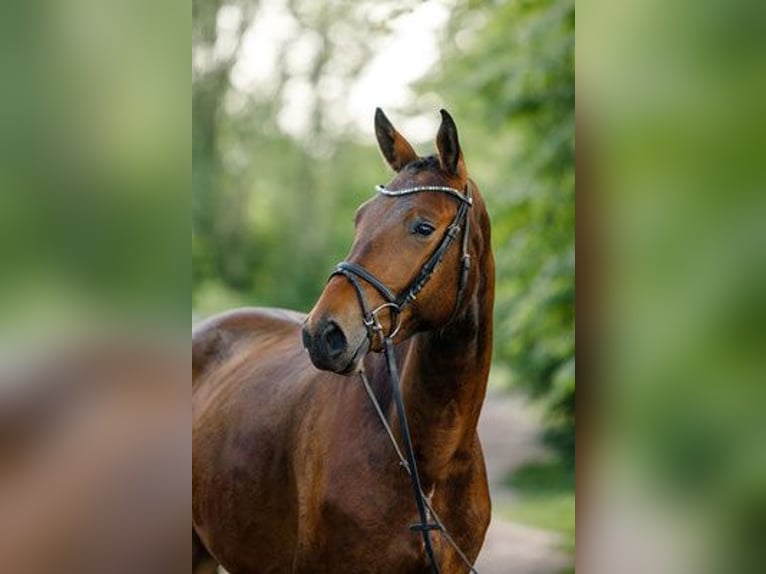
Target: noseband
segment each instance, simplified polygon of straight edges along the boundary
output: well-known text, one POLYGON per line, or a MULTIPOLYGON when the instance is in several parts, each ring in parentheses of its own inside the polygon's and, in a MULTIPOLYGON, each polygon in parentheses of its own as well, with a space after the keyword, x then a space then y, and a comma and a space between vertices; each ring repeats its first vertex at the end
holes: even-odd
POLYGON ((443 186, 420 186, 399 190, 389 190, 382 186, 376 186, 376 192, 391 197, 398 197, 427 192, 445 193, 459 201, 458 210, 438 246, 409 285, 398 295, 368 270, 356 263, 344 261, 337 265, 331 276, 342 275, 353 285, 358 297, 368 338, 372 344, 376 335, 381 339, 392 388, 406 460, 400 449, 377 399, 372 391, 363 368, 359 374, 366 391, 404 468, 410 477, 420 521, 410 526, 411 531, 420 531, 433 574, 440 574, 430 537, 430 531, 439 530, 471 572, 476 572, 471 563, 449 534, 423 492, 418 472, 403 400, 401 394, 398 370, 394 354, 393 339, 399 331, 401 312, 414 301, 431 278, 462 229, 462 254, 456 300, 450 320, 456 315, 463 298, 470 268, 470 256, 468 252, 469 224, 468 210, 472 205, 470 186, 466 185, 465 194, 454 188, 443 186), (376 308, 371 310, 360 279, 369 284, 382 296, 385 302, 376 308), (385 335, 377 315, 384 309, 389 309, 392 317, 389 333, 385 335))
POLYGON ((414 301, 430 279, 462 229, 462 250, 461 267, 455 304, 450 320, 453 319, 458 310, 463 297, 467 282, 471 257, 468 251, 469 228, 470 222, 468 211, 473 202, 468 183, 464 194, 455 188, 444 186, 419 186, 398 190, 389 190, 379 184, 375 189, 379 194, 391 197, 399 197, 428 192, 444 193, 458 200, 459 206, 440 243, 412 281, 401 293, 397 294, 368 270, 356 263, 344 261, 337 265, 331 276, 340 275, 346 277, 356 290, 362 311, 364 324, 367 329, 371 345, 376 335, 382 339, 384 335, 377 314, 385 309, 389 309, 392 319, 390 330, 385 337, 392 338, 398 333, 400 326, 399 320, 403 310, 414 301), (383 298, 386 302, 371 310, 360 279, 372 286, 383 298))

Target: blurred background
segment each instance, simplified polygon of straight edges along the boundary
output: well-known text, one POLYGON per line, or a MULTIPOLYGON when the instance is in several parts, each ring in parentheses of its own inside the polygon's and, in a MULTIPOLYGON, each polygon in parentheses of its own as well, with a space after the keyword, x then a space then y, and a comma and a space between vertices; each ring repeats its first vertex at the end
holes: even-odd
POLYGON ((392 176, 377 149, 373 129, 373 112, 379 105, 422 155, 433 153, 441 106, 455 117, 468 169, 486 199, 493 226, 493 246, 497 263, 496 343, 490 390, 481 425, 491 477, 495 518, 479 565, 484 573, 560 572, 572 568, 574 547, 574 414, 575 398, 574 283, 575 92, 574 79, 574 1, 562 0, 479 2, 458 0, 428 1, 194 0, 192 38, 192 308, 195 319, 238 306, 278 306, 308 312, 322 291, 329 272, 351 247, 354 210, 392 176))
POLYGON ((42 0, 30 2, 0 2, 0 509, 0 571, 11 574, 86 574, 188 571, 189 551, 191 433, 189 395, 188 313, 190 274, 189 249, 191 106, 188 63, 191 10, 185 3, 148 0, 42 0))
POLYGON ((578 181, 577 216, 579 358, 589 377, 578 398, 578 566, 587 573, 762 573, 766 564, 766 367, 766 113, 766 3, 744 0, 665 3, 657 0, 614 2, 587 0, 577 2, 578 181))
MULTIPOLYGON (((50 431, 79 452, 84 464, 73 465, 66 446, 41 451, 35 481, 15 457, 33 454, 26 435, 64 405, 80 405, 42 383, 16 395, 7 364, 20 361, 42 369, 48 382, 62 380, 60 366, 35 343, 50 338, 69 343, 98 324, 96 341, 75 344, 88 356, 108 356, 105 362, 74 360, 85 379, 131 378, 138 373, 103 352, 104 339, 139 339, 156 351, 167 333, 188 354, 189 283, 197 318, 234 305, 281 305, 308 310, 331 266, 347 252, 353 208, 389 175, 373 144, 372 112, 379 104, 422 152, 429 152, 441 105, 455 114, 468 166, 489 202, 499 266, 496 365, 481 430, 488 450, 497 511, 483 559, 494 552, 494 572, 553 572, 569 568, 573 503, 569 469, 572 373, 572 246, 573 12, 571 3, 526 2, 185 3, 181 0, 41 0, 0 3, 0 492, 0 556, 6 572, 88 572, 79 560, 67 570, 57 547, 91 558, 94 549, 114 556, 97 573, 146 566, 145 537, 166 544, 141 522, 169 492, 188 494, 188 391, 165 402, 140 384, 127 412, 122 395, 107 393, 75 416, 58 419, 74 434, 50 431), (124 476, 109 436, 146 446, 165 444, 161 422, 179 420, 179 464, 174 472, 154 473, 156 456, 174 466, 174 457, 147 451, 148 471, 124 476), (159 485, 135 499, 106 488, 103 496, 124 506, 94 505, 91 532, 72 529, 72 519, 92 516, 77 500, 101 483, 136 494, 132 479, 158 477, 159 485), (308 211, 317 225, 299 246, 293 243, 308 211), (119 524, 136 524, 134 545, 109 528, 119 524), (191 210, 193 270, 190 274, 188 234, 191 210), (102 464, 115 470, 111 476, 93 473, 102 464), (35 570, 25 559, 51 559, 35 570), (274 269, 291 280, 276 283, 274 269), (154 432, 154 441, 131 431, 154 432)), ((577 290, 580 390, 578 405, 578 566, 588 574, 761 573, 766 562, 766 383, 766 193, 766 4, 749 0, 620 1, 577 1, 577 290)), ((177 525, 188 542, 189 509, 184 508, 177 525)), ((185 371, 164 379, 189 380, 185 371)))

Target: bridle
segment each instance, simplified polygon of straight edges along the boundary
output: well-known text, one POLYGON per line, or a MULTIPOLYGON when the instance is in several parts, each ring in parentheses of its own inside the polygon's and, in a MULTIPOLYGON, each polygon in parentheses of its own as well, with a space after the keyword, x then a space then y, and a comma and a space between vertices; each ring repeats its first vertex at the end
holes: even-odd
POLYGON ((420 522, 409 526, 411 530, 421 532, 427 556, 434 574, 440 574, 429 532, 437 529, 451 545, 470 571, 476 574, 474 567, 449 534, 422 489, 400 387, 399 375, 394 352, 393 340, 401 326, 400 320, 402 311, 411 304, 429 281, 462 230, 462 252, 456 300, 449 322, 453 320, 459 310, 466 288, 471 261, 468 246, 470 231, 469 209, 473 203, 470 184, 466 184, 465 193, 448 186, 419 186, 398 190, 389 190, 379 184, 375 189, 379 193, 392 198, 427 192, 445 193, 459 201, 458 210, 437 247, 408 286, 398 295, 372 273, 359 264, 347 261, 338 264, 330 277, 338 275, 344 276, 355 288, 362 312, 363 320, 370 344, 378 337, 382 343, 397 411, 405 456, 399 446, 362 367, 359 371, 360 378, 377 414, 383 425, 403 468, 410 476, 420 522), (382 296, 385 302, 371 310, 361 281, 368 283, 382 296), (389 333, 385 334, 377 314, 388 308, 392 318, 389 333))
POLYGON ((414 301, 430 279, 462 229, 462 248, 461 267, 456 299, 450 321, 454 318, 460 306, 467 283, 471 257, 468 251, 468 241, 470 233, 470 222, 468 211, 473 202, 469 184, 466 184, 465 193, 448 186, 417 186, 399 190, 389 190, 381 185, 375 186, 376 192, 389 197, 399 197, 428 192, 444 193, 459 200, 458 210, 437 247, 408 286, 398 295, 372 273, 359 264, 347 261, 340 262, 330 276, 341 275, 347 278, 355 288, 363 314, 363 319, 371 345, 377 335, 380 339, 387 337, 393 339, 400 329, 399 319, 403 310, 414 301), (360 279, 372 286, 386 301, 375 309, 371 309, 361 284, 360 279), (376 314, 388 308, 392 317, 391 327, 388 335, 384 335, 376 314))

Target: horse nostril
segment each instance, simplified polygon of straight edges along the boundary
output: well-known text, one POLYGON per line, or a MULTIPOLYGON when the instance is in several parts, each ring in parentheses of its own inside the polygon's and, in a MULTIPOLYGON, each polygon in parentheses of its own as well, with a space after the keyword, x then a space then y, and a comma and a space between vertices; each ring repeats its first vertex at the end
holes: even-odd
POLYGON ((347 345, 346 338, 342 331, 335 322, 330 321, 325 329, 323 333, 323 339, 328 353, 332 358, 336 358, 343 354, 347 345))

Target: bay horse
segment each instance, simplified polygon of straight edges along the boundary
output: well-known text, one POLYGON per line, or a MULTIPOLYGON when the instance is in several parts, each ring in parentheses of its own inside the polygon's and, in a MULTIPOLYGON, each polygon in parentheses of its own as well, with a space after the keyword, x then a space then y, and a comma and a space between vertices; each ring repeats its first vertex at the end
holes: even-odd
MULTIPOLYGON (((379 331, 392 336, 401 373, 400 384, 422 488, 450 535, 472 564, 478 555, 491 517, 485 465, 476 427, 485 395, 491 357, 494 272, 489 219, 479 190, 468 176, 454 121, 444 109, 436 140, 438 155, 420 157, 378 108, 375 115, 375 133, 382 154, 396 175, 356 212, 354 240, 346 261, 336 269, 309 315, 278 309, 238 309, 210 318, 192 330, 193 441, 192 482, 192 567, 194 573, 214 572, 219 563, 231 574, 293 573, 430 573, 423 539, 409 528, 418 518, 410 482, 363 386, 351 374, 363 372, 386 420, 396 430, 398 422, 383 351, 383 338, 370 329, 372 315, 379 331), (462 233, 462 240, 440 250, 447 236, 462 233), (393 306, 398 293, 407 295, 407 305, 393 306), (429 267, 436 251, 441 251, 438 266, 429 267)), ((453 548, 437 532, 432 538, 439 571, 445 574, 470 571, 453 548)))

